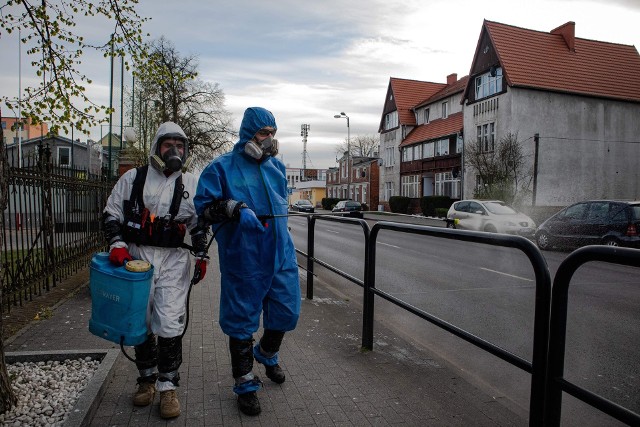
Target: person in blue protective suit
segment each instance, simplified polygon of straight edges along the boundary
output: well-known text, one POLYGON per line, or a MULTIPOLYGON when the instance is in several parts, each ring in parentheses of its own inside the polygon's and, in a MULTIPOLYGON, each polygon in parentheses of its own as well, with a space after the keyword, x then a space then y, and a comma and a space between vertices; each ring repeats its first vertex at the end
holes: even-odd
POLYGON ((118 267, 135 258, 150 262, 155 267, 147 312, 149 331, 145 342, 135 347, 136 365, 139 371, 138 386, 133 396, 133 405, 146 406, 153 403, 156 391, 160 391, 160 414, 162 418, 175 418, 181 413, 176 391, 180 378, 178 370, 182 361, 182 336, 185 326, 186 302, 189 290, 191 261, 189 251, 182 246, 186 232, 190 231, 192 247, 196 256, 194 283, 205 276, 208 261, 206 227, 199 226, 193 202, 197 181, 194 175, 186 171, 188 163, 188 139, 180 126, 172 122, 166 122, 160 125, 151 147, 148 165, 125 172, 115 185, 107 201, 103 216, 103 230, 109 246, 110 261, 118 267))
POLYGON ((194 202, 200 220, 213 225, 217 243, 221 276, 220 324, 223 331, 229 338, 234 389, 240 411, 248 415, 258 415, 261 410, 257 394, 262 382, 252 371, 254 358, 265 367, 267 377, 279 384, 285 382, 285 375, 279 364, 279 351, 285 332, 293 330, 298 322, 300 307, 300 292, 298 270, 293 242, 288 228, 286 215, 288 211, 286 167, 276 156, 278 145, 274 138, 277 128, 274 116, 264 108, 253 107, 246 110, 240 128, 240 137, 232 151, 215 159, 205 168, 200 177, 194 202), (257 344, 253 345, 253 335, 259 328, 261 314, 264 330, 263 335, 257 344), (274 215, 283 215, 283 217, 267 218, 274 215))

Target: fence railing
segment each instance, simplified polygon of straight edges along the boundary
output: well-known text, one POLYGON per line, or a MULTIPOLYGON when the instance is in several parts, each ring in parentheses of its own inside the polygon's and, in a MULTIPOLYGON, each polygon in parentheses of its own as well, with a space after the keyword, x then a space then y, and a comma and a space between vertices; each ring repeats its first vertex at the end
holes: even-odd
POLYGON ((461 338, 515 366, 531 374, 531 385, 529 426, 558 426, 561 409, 561 391, 569 393, 588 404, 630 425, 640 425, 640 415, 620 406, 586 390, 581 389, 562 378, 563 369, 566 320, 567 288, 573 273, 579 266, 588 261, 600 261, 640 267, 640 250, 608 247, 586 247, 573 252, 559 268, 553 287, 553 308, 550 273, 543 256, 533 243, 523 237, 467 231, 382 221, 370 228, 364 220, 326 216, 309 216, 308 223, 307 253, 297 250, 299 254, 307 257, 307 299, 313 299, 314 264, 318 264, 363 288, 362 348, 373 350, 374 297, 378 296, 411 313, 461 338), (417 234, 519 249, 527 256, 533 268, 536 283, 532 361, 528 361, 462 329, 413 306, 375 287, 376 267, 376 243, 378 232, 383 229, 397 232, 417 234), (317 220, 347 223, 362 226, 365 238, 364 280, 360 280, 315 257, 315 225, 317 220))
POLYGON ((0 312, 7 310, 49 290, 60 281, 88 264, 91 254, 105 246, 99 228, 99 223, 105 203, 113 185, 113 181, 108 181, 85 170, 56 166, 51 163, 51 154, 48 146, 39 146, 37 161, 22 167, 7 167, 8 194, 7 207, 0 219, 3 243, 0 258, 2 269, 2 300, 0 304, 0 312))

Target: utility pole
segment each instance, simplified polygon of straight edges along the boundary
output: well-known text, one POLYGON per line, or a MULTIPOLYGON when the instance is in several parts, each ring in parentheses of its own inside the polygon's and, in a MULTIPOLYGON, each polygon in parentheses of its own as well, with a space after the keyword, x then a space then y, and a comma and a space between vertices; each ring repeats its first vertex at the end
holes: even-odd
POLYGON ((539 134, 535 132, 534 137, 534 163, 533 178, 532 201, 532 206, 536 206, 537 188, 538 163, 539 139, 539 134))
POLYGON ((301 181, 306 181, 306 170, 307 148, 307 141, 308 133, 310 129, 310 124, 301 124, 301 134, 303 143, 302 164, 302 174, 301 181))

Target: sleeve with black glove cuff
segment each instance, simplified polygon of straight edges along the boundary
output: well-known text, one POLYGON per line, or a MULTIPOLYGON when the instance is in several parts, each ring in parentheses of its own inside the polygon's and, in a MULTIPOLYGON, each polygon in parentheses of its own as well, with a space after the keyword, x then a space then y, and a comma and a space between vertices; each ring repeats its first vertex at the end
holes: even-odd
POLYGON ((196 258, 192 283, 196 284, 205 277, 207 266, 209 262, 209 257, 207 251, 208 242, 207 241, 207 229, 206 225, 202 225, 200 220, 199 223, 191 232, 191 238, 193 250, 196 258))
POLYGON ((209 223, 218 223, 230 219, 239 219, 240 215, 240 209, 248 207, 245 203, 231 199, 226 200, 219 200, 214 202, 203 210, 202 218, 209 223))
POLYGON ((116 218, 105 212, 103 215, 103 228, 103 233, 108 245, 110 246, 119 241, 123 241, 122 234, 122 227, 120 223, 116 218))

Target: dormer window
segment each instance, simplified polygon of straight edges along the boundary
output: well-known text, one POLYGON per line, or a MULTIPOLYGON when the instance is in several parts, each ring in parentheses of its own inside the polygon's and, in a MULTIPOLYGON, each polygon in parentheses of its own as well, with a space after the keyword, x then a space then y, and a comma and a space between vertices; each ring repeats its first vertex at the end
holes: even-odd
POLYGON ((427 124, 429 123, 429 119, 430 109, 428 108, 427 107, 424 111, 424 123, 427 124))
POLYGON ((502 92, 502 81, 503 73, 501 67, 491 67, 491 69, 486 73, 476 77, 475 82, 475 99, 477 100, 488 97, 497 93, 502 92))
POLYGON ((442 117, 443 119, 448 117, 448 104, 447 102, 443 102, 442 105, 442 117))

